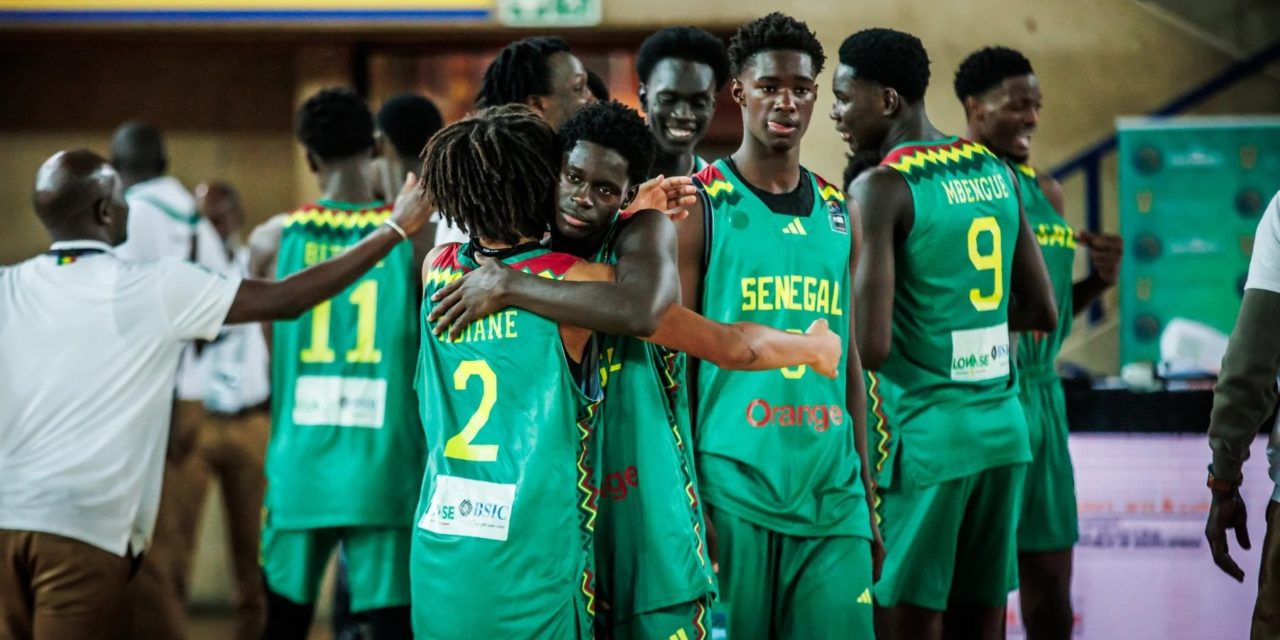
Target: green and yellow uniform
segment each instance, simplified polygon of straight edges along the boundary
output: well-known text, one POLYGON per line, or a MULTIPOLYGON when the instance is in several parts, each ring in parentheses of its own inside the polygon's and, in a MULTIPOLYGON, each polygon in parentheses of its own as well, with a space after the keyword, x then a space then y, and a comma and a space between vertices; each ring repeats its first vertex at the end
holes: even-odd
MULTIPOLYGON (((710 607, 715 581, 706 547, 703 520, 694 476, 691 432, 689 423, 684 355, 632 337, 606 336, 602 339, 600 369, 604 387, 601 436, 601 494, 596 544, 600 590, 609 603, 608 626, 615 640, 677 637, 698 640, 708 637, 710 607)), ((610 264, 618 263, 612 240, 628 222, 625 218, 617 220, 598 260, 610 264)))
MULTIPOLYGON (((425 462, 425 448, 412 386, 417 340, 415 274, 410 243, 402 243, 352 286, 294 320, 274 323, 272 362, 272 428, 267 454, 262 563, 270 590, 299 603, 313 603, 321 576, 336 543, 343 542, 350 571, 353 611, 409 605, 408 552, 416 494, 414 478, 420 478, 425 462)), ((278 255, 278 277, 284 277, 339 254, 377 229, 391 215, 391 207, 378 203, 361 205, 323 200, 296 210, 284 219, 278 255)))
POLYGON ((1018 197, 1009 169, 982 145, 954 137, 931 142, 901 144, 891 151, 881 163, 897 171, 909 186, 914 206, 914 224, 897 248, 891 352, 875 375, 896 389, 891 422, 896 431, 893 476, 878 498, 887 558, 875 595, 883 607, 904 603, 943 611, 951 601, 1001 606, 1016 582, 1016 527, 1025 465, 1030 459, 1026 422, 1017 395, 1017 384, 1009 352, 1008 307, 1012 261, 1020 223, 1018 197))
MULTIPOLYGON (((595 605, 592 538, 597 498, 593 437, 599 400, 599 378, 592 359, 582 383, 576 381, 556 322, 510 307, 470 324, 456 342, 435 337, 424 319, 416 385, 430 449, 417 510, 411 562, 414 634, 421 638, 590 638, 595 605)), ((426 278, 422 318, 429 316, 432 293, 476 266, 468 245, 450 244, 435 255, 426 278)), ((560 280, 578 259, 535 246, 501 259, 513 268, 560 280)))
MULTIPOLYGON (((696 445, 702 494, 719 539, 721 601, 728 618, 728 637, 867 638, 872 636, 870 525, 851 419, 847 410, 844 366, 836 379, 826 379, 803 366, 767 371, 729 371, 703 361, 697 379, 696 445)), ((851 243, 842 191, 805 170, 790 206, 752 188, 722 159, 696 175, 702 189, 707 230, 707 260, 702 303, 703 315, 718 322, 751 321, 783 330, 804 331, 814 320, 824 317, 848 348, 851 243)))
POLYGON ((1055 551, 1069 549, 1078 539, 1077 508, 1072 463, 1068 446, 1065 398, 1054 364, 1063 342, 1071 331, 1073 312, 1073 273, 1075 253, 1075 232, 1054 208, 1040 187, 1035 170, 1025 165, 1013 164, 1026 215, 1043 254, 1057 303, 1059 322, 1053 332, 1021 334, 1016 348, 1021 398, 1029 430, 1032 461, 1028 469, 1018 539, 1019 551, 1055 551))

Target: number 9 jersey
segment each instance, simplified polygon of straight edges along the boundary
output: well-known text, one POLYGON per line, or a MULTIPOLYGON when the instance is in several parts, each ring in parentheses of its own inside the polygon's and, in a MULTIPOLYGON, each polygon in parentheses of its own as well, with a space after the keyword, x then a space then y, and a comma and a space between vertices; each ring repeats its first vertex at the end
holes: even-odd
MULTIPOLYGON (((274 322, 272 360, 272 427, 266 463, 267 490, 265 505, 272 529, 311 529, 360 526, 407 527, 417 500, 414 484, 425 463, 425 449, 411 384, 416 360, 416 298, 412 247, 405 241, 346 290, 307 311, 295 321, 274 322)), ((339 254, 374 231, 392 214, 390 205, 374 204, 356 205, 325 200, 296 210, 284 219, 278 255, 278 276, 282 278, 339 254)))
POLYGON ((900 428, 898 472, 908 487, 926 486, 996 467, 1030 460, 1026 422, 1017 398, 1017 385, 1009 354, 1008 306, 1012 261, 1020 224, 1018 193, 1008 168, 984 146, 955 136, 934 142, 899 144, 880 163, 897 171, 909 185, 914 205, 914 223, 897 250, 891 352, 877 373, 902 391, 894 406, 894 422, 900 428))
MULTIPOLYGON (((591 352, 583 355, 583 383, 577 383, 556 322, 511 306, 470 324, 457 340, 436 337, 428 320, 432 293, 476 267, 468 245, 451 244, 434 252, 425 283, 420 355, 416 382, 429 450, 417 513, 410 568, 415 636, 434 639, 491 638, 590 638, 595 606, 592 544, 597 498, 593 436, 600 392, 598 365, 591 352)), ((513 268, 560 280, 579 258, 534 247, 502 259, 513 268)))

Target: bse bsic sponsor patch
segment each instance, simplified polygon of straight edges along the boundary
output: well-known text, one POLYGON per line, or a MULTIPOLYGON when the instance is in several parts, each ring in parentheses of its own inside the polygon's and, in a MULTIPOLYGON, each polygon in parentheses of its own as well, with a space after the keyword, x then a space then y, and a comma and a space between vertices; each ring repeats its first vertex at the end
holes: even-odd
POLYGON ((418 522, 418 527, 437 534, 482 538, 500 541, 507 541, 512 515, 516 485, 487 482, 452 476, 437 476, 429 506, 418 522))

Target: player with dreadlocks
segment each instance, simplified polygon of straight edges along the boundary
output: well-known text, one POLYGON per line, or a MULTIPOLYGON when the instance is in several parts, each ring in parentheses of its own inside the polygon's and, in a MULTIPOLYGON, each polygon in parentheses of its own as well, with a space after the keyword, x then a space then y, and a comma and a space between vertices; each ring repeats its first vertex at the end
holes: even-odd
POLYGON ((750 320, 780 329, 798 329, 819 318, 828 320, 849 355, 835 380, 822 379, 804 366, 747 374, 702 362, 696 371, 693 404, 698 470, 713 551, 718 547, 720 591, 731 637, 870 638, 873 633, 872 583, 877 535, 870 511, 862 373, 854 344, 853 301, 849 296, 858 245, 857 225, 851 223, 841 190, 800 166, 800 145, 816 103, 816 78, 826 60, 821 44, 806 24, 777 12, 743 25, 729 44, 732 98, 741 110, 744 132, 740 149, 695 175, 702 186, 700 201, 680 228, 678 253, 683 303, 719 322, 750 320))
POLYGON ((806 364, 832 376, 838 358, 838 340, 819 321, 810 335, 794 335, 748 323, 725 325, 710 322, 673 303, 678 298, 674 227, 661 212, 644 208, 668 204, 663 190, 639 189, 654 155, 647 127, 636 112, 615 102, 590 105, 569 119, 561 129, 564 151, 552 248, 569 247, 579 257, 597 257, 617 267, 617 282, 559 282, 533 277, 491 262, 438 291, 431 318, 439 318, 436 329, 462 335, 473 322, 512 304, 561 321, 606 331, 600 364, 604 385, 602 465, 606 481, 597 537, 602 592, 611 606, 605 627, 614 638, 704 637, 708 629, 708 610, 713 586, 694 480, 681 358, 672 349, 684 349, 727 367, 765 369, 806 364), (634 213, 618 213, 629 200, 634 213))
POLYGON ((481 108, 512 104, 523 104, 541 115, 556 129, 572 114, 595 99, 589 85, 587 72, 578 58, 571 53, 569 45, 562 38, 541 36, 528 38, 511 43, 501 50, 485 71, 477 98, 477 107, 481 108))
POLYGON ((1009 330, 1053 330, 1057 316, 1043 260, 1019 203, 1016 185, 1007 167, 984 146, 937 131, 926 114, 924 99, 929 77, 929 60, 921 41, 908 33, 878 28, 856 32, 843 42, 833 85, 836 101, 832 116, 853 150, 879 150, 882 163, 858 176, 849 188, 862 213, 863 248, 856 287, 859 350, 864 364, 899 395, 891 402, 893 437, 883 441, 897 450, 884 453, 897 464, 891 474, 881 470, 879 511, 887 549, 883 573, 875 588, 881 636, 894 640, 1003 637, 1006 598, 1016 575, 1016 528, 1026 464, 1030 459, 1026 422, 1016 395, 1016 372, 1009 358, 1009 330))
POLYGON ((1071 328, 1074 312, 1082 311, 1116 282, 1123 240, 1114 235, 1072 230, 1063 217, 1062 188, 1052 176, 1029 166, 1030 143, 1039 119, 1042 95, 1030 63, 1020 52, 1004 47, 988 47, 969 55, 958 68, 954 83, 956 95, 964 107, 972 139, 986 146, 1013 168, 1027 216, 1047 265, 1061 320, 1053 332, 1024 334, 1017 349, 1021 401, 1029 427, 1032 461, 1028 468, 1018 531, 1020 602, 1029 639, 1070 639, 1073 622, 1070 595, 1072 548, 1078 538, 1076 503, 1063 391, 1053 363, 1071 328), (1072 282, 1077 240, 1088 249, 1094 270, 1082 281, 1072 282))
MULTIPOLYGON (((409 633, 408 553, 415 497, 410 478, 420 477, 426 451, 410 385, 414 369, 417 273, 413 265, 416 247, 404 243, 347 290, 309 310, 296 321, 275 322, 272 332, 272 426, 266 461, 268 486, 263 511, 262 568, 268 593, 268 618, 264 638, 306 638, 321 578, 335 548, 340 544, 348 564, 352 611, 366 620, 373 638, 400 638, 409 633)), ((373 198, 374 119, 363 99, 347 89, 326 89, 309 98, 298 111, 297 135, 324 197, 276 218, 254 232, 252 262, 282 278, 343 251, 377 229, 391 214, 391 206, 373 198)))

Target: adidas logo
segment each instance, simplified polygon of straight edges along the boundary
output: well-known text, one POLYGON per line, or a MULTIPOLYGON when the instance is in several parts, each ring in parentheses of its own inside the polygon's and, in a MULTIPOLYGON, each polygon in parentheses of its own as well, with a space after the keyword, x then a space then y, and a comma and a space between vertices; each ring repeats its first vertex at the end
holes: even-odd
POLYGON ((783 232, 785 234, 789 234, 805 236, 807 232, 801 222, 801 219, 797 217, 784 227, 783 232))
POLYGON ((856 601, 859 604, 872 605, 873 603, 872 596, 869 588, 866 588, 858 597, 856 601))
POLYGON ((683 628, 681 628, 675 633, 669 636, 668 640, 688 640, 688 637, 683 628))

